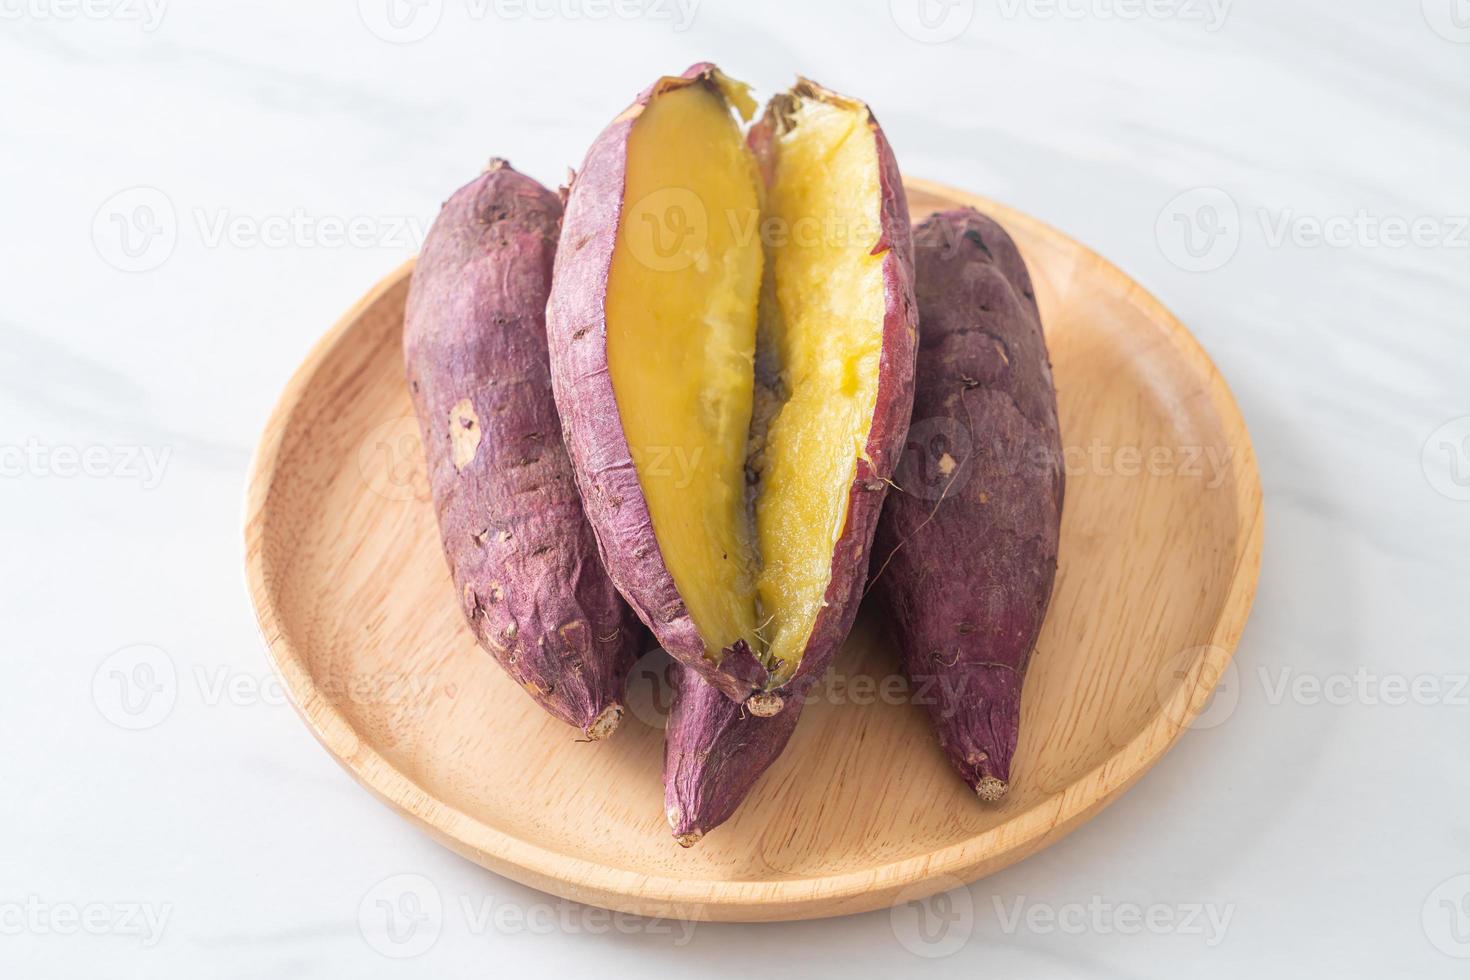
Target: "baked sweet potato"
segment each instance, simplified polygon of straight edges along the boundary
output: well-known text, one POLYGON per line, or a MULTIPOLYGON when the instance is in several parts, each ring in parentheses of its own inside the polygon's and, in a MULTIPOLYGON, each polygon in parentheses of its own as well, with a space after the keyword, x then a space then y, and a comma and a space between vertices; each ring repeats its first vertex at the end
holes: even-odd
POLYGON ((479 642, 514 679, 551 714, 597 739, 612 733, 621 718, 623 684, 637 651, 637 624, 603 570, 580 503, 551 391, 544 316, 562 207, 556 195, 497 159, 486 172, 449 198, 430 229, 413 274, 405 313, 404 352, 409 387, 421 428, 442 543, 462 609, 479 642))
POLYGON ((665 731, 664 785, 666 815, 677 842, 687 848, 733 815, 763 773, 783 751, 800 717, 805 694, 788 696, 774 716, 762 717, 749 712, 745 705, 731 700, 694 671, 676 662, 672 664, 673 697, 665 731))
POLYGON ((971 209, 934 214, 916 229, 916 285, 921 335, 912 436, 900 470, 898 489, 888 495, 875 546, 873 591, 886 609, 910 684, 925 703, 941 744, 953 767, 984 801, 995 802, 1007 792, 1018 735, 1023 679, 1049 604, 1056 570, 1064 488, 1062 452, 1051 368, 1030 276, 1015 244, 999 224, 971 209))
POLYGON ((669 654, 755 714, 774 715, 785 697, 819 679, 852 624, 866 572, 873 530, 909 418, 916 342, 908 209, 892 152, 867 107, 805 81, 774 101, 746 144, 732 108, 748 119, 755 109, 745 87, 703 63, 652 85, 596 139, 570 188, 547 315, 554 388, 586 509, 612 580, 669 654))

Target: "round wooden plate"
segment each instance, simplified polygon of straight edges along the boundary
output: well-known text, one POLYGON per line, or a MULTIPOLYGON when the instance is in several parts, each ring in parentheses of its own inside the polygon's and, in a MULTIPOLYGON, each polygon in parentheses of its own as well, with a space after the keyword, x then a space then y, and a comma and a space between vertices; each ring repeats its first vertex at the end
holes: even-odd
POLYGON ((922 713, 891 680, 896 662, 877 617, 867 610, 785 752, 732 820, 689 851, 676 846, 663 817, 658 692, 648 660, 630 682, 630 714, 613 739, 592 744, 541 712, 476 645, 459 612, 441 549, 401 361, 400 331, 411 263, 382 281, 323 338, 290 382, 264 432, 251 473, 245 533, 248 581, 264 638, 295 704, 320 742, 366 787, 444 844, 495 872, 566 898, 641 914, 715 920, 797 919, 858 912, 921 896, 998 870, 1061 838, 1106 805, 1158 760, 1206 703, 1244 627, 1257 579, 1263 531, 1259 479, 1248 433, 1224 381, 1188 331, 1138 285, 1095 253, 1031 218, 991 201, 922 181, 908 183, 912 214, 971 204, 1008 226, 1030 265, 1054 363, 1069 473, 1058 574, 1051 610, 1025 686, 1022 732, 1009 799, 996 809, 980 804, 948 769, 922 713))

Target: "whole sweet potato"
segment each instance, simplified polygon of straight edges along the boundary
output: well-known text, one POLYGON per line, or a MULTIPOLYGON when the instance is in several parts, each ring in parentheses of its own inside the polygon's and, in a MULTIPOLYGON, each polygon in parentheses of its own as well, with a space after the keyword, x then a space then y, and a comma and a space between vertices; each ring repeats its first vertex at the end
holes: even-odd
POLYGON ((783 751, 800 717, 805 695, 789 696, 775 714, 766 718, 751 713, 745 705, 731 700, 696 673, 676 662, 672 665, 673 697, 665 732, 664 784, 666 816, 678 844, 690 847, 733 814, 763 773, 783 751))
POLYGON ((768 716, 822 675, 853 622, 866 572, 873 531, 909 418, 916 340, 907 205, 893 155, 868 107, 804 81, 774 102, 746 140, 731 109, 748 119, 754 108, 744 87, 703 63, 652 85, 596 139, 571 185, 547 314, 554 388, 583 499, 609 573, 628 602, 674 658, 752 713, 768 716))
POLYGON ((551 391, 544 322, 544 311, 562 208, 558 196, 496 159, 486 172, 451 196, 432 225, 414 271, 405 314, 404 349, 408 383, 421 428, 443 547, 463 613, 481 645, 548 712, 596 739, 612 733, 621 718, 623 682, 636 654, 637 625, 603 570, 579 500, 551 391))
POLYGON ((998 223, 970 209, 933 215, 916 229, 916 285, 921 337, 912 428, 896 491, 889 494, 875 543, 873 592, 886 608, 910 684, 925 703, 942 746, 955 770, 985 802, 997 801, 1008 791, 1019 728, 1022 683, 1050 601, 1057 564, 1064 481, 1055 392, 1038 310, 1027 269, 1013 241, 998 223))

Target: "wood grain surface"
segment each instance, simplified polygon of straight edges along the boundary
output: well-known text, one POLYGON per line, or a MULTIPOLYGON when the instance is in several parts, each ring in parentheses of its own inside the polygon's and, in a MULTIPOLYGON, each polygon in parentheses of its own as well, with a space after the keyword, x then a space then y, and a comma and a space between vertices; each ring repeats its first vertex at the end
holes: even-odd
POLYGON ((595 744, 543 713, 476 645, 459 612, 435 528, 419 437, 403 378, 401 324, 411 262, 381 281, 321 340, 290 382, 266 427, 251 471, 245 528, 248 583, 265 641, 298 711, 319 740, 361 784, 445 845, 498 873, 566 898, 642 914, 713 920, 777 920, 837 915, 881 907, 974 880, 1023 858, 1079 826, 1149 769, 1205 705, 1239 638, 1255 591, 1263 533, 1259 480, 1249 436, 1223 379, 1185 328, 1141 287, 1099 256, 1036 220, 985 199, 922 181, 907 182, 914 220, 947 206, 974 205, 1007 225, 1030 266, 1054 362, 1068 470, 1060 565, 1052 606, 1028 679, 1011 795, 999 808, 981 805, 947 767, 923 713, 899 680, 882 621, 867 609, 782 756, 734 818, 690 851, 673 843, 662 810, 662 653, 649 653, 630 682, 628 718, 613 739, 595 744))

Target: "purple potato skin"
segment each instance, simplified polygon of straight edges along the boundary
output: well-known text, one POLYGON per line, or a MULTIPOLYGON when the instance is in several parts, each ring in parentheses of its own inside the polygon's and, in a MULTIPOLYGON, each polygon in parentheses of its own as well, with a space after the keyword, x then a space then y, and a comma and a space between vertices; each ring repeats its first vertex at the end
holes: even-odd
POLYGON ((759 778, 783 751, 798 721, 805 700, 801 695, 787 697, 775 716, 759 717, 703 680, 698 673, 675 662, 670 667, 674 694, 665 732, 664 788, 666 814, 677 843, 686 848, 698 842, 704 835, 727 820, 740 805, 759 778))
MULTIPOLYGON (((767 715, 780 709, 784 697, 800 693, 821 677, 853 624, 867 572, 869 552, 890 475, 901 451, 912 402, 918 315, 913 297, 912 248, 906 198, 892 151, 870 113, 870 130, 877 144, 883 200, 881 237, 875 251, 887 248, 884 266, 885 312, 878 392, 867 445, 850 490, 848 520, 832 556, 832 577, 798 671, 779 686, 743 640, 724 650, 718 664, 705 656, 705 645, 664 562, 623 429, 608 368, 605 302, 608 275, 620 227, 629 135, 641 111, 658 95, 687 85, 707 85, 719 91, 717 68, 700 62, 676 78, 665 77, 648 88, 596 138, 570 188, 547 315, 554 389, 583 498, 605 565, 621 593, 669 654, 737 703, 756 697, 750 708, 767 715)), ((751 144, 759 159, 769 142, 760 124, 751 132, 751 144)))
POLYGON ((968 208, 932 215, 915 229, 920 336, 913 435, 937 434, 925 444, 911 437, 898 489, 889 494, 875 544, 873 593, 886 609, 907 678, 926 707, 949 763, 982 800, 995 803, 1007 793, 1018 738, 1023 680, 1049 605, 1056 571, 1064 491, 1063 457, 1051 368, 1030 276, 1015 243, 997 222, 968 208))
POLYGON ((546 315, 554 393, 581 494, 606 569, 625 599, 671 657, 697 670, 732 699, 742 701, 765 684, 767 673, 759 659, 743 643, 728 649, 718 667, 704 657, 704 643, 663 560, 623 428, 608 367, 605 299, 609 272, 621 222, 629 136, 642 109, 661 94, 690 85, 707 85, 718 91, 713 66, 701 62, 676 78, 663 77, 648 88, 596 138, 570 184, 546 315))
POLYGON ((551 391, 544 314, 562 208, 557 195, 496 159, 485 172, 449 198, 430 229, 414 271, 405 313, 404 354, 408 384, 421 429, 443 547, 461 608, 480 645, 548 712, 594 739, 608 736, 621 718, 623 684, 637 653, 638 625, 604 572, 578 496, 551 391))

